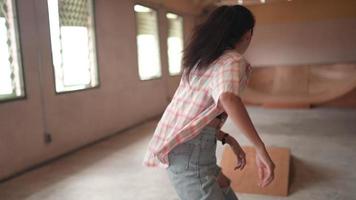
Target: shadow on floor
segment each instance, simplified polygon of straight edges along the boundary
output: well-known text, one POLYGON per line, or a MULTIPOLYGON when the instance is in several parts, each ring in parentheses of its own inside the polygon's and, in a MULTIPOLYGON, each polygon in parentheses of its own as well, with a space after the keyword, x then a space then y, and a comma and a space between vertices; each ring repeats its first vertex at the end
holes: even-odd
POLYGON ((109 175, 110 168, 122 165, 122 160, 125 160, 127 164, 137 164, 141 158, 132 158, 132 156, 137 151, 143 148, 137 148, 147 142, 144 138, 151 135, 152 128, 156 122, 152 121, 137 127, 126 130, 87 145, 58 157, 49 161, 45 162, 10 179, 0 183, 0 199, 25 199, 30 198, 35 194, 39 194, 46 189, 46 192, 51 191, 55 192, 59 188, 67 187, 65 183, 73 181, 77 184, 86 184, 84 181, 89 181, 84 178, 90 176, 100 176, 108 174, 109 175), (83 181, 78 180, 83 177, 83 181))
POLYGON ((298 191, 299 191, 312 188, 313 186, 318 184, 322 182, 327 182, 334 179, 337 175, 337 171, 333 169, 326 166, 318 165, 301 159, 294 156, 292 156, 291 159, 290 177, 289 188, 289 194, 292 194, 298 191))

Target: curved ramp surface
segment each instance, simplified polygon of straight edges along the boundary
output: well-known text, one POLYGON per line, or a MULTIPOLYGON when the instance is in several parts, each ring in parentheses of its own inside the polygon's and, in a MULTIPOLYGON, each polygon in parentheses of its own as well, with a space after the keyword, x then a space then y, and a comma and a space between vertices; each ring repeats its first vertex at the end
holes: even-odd
POLYGON ((320 105, 338 98, 352 92, 356 87, 356 64, 330 64, 326 65, 314 65, 292 66, 264 67, 260 67, 254 68, 249 83, 242 96, 243 100, 247 103, 251 104, 260 105, 267 107, 309 107, 313 105, 320 105))

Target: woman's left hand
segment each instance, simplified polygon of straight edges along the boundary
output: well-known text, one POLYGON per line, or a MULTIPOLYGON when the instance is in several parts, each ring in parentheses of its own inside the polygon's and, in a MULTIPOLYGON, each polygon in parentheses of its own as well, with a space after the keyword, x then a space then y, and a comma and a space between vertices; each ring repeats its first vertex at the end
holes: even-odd
MULTIPOLYGON (((241 147, 240 145, 235 138, 230 135, 226 138, 226 143, 230 145, 233 151, 236 156, 237 160, 237 165, 234 169, 234 170, 238 169, 242 170, 245 167, 246 163, 246 155, 244 151, 241 147)), ((220 130, 222 133, 226 133, 224 132, 220 130)))

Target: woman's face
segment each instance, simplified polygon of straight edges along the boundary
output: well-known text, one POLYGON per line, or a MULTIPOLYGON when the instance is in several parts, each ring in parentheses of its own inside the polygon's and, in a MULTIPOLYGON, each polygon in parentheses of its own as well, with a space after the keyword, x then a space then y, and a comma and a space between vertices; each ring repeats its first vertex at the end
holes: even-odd
POLYGON ((246 51, 249 46, 252 38, 252 30, 249 30, 246 34, 245 32, 246 37, 245 35, 247 42, 246 47, 246 51))
POLYGON ((235 48, 238 52, 242 54, 245 53, 245 52, 248 48, 250 44, 252 37, 252 30, 250 30, 246 32, 242 37, 240 41, 236 43, 235 48))

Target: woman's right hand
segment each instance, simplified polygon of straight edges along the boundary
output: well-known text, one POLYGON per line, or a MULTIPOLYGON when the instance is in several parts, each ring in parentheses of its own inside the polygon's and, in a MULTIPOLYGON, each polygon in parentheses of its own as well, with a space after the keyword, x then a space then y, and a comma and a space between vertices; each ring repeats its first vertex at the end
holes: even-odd
POLYGON ((264 187, 271 183, 274 178, 274 170, 275 166, 273 162, 267 152, 264 145, 262 140, 259 136, 249 116, 246 108, 241 98, 237 95, 231 92, 225 92, 221 94, 219 99, 224 110, 235 124, 241 129, 241 131, 247 138, 256 148, 256 163, 260 180, 259 186, 264 187))
POLYGON ((256 151, 256 162, 259 178, 260 181, 258 185, 261 187, 264 187, 268 185, 273 181, 274 177, 274 173, 275 165, 271 159, 265 147, 261 147, 263 148, 257 148, 256 151))

